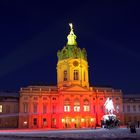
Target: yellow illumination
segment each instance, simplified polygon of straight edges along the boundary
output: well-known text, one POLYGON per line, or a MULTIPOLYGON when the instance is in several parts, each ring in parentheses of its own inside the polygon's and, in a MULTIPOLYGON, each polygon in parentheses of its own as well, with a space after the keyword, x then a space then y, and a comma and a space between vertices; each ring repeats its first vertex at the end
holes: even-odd
POLYGON ((72 122, 76 121, 74 120, 76 119, 72 118, 72 122))
POLYGON ((84 122, 86 120, 83 118, 82 117, 81 122, 84 122))
POLYGON ((76 45, 77 44, 76 41, 76 36, 73 31, 73 24, 71 23, 69 23, 70 29, 70 33, 67 37, 68 39, 68 43, 66 44, 71 45, 76 45))
POLYGON ((94 118, 93 118, 90 119, 92 123, 94 120, 94 118))
POLYGON ((65 121, 66 120, 62 118, 61 122, 62 121, 63 124, 65 121))

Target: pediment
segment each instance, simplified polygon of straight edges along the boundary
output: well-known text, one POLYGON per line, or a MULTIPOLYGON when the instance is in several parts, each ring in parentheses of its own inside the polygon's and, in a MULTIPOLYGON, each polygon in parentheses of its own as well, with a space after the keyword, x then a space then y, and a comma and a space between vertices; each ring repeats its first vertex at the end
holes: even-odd
POLYGON ((82 87, 78 85, 73 85, 75 86, 68 87, 63 90, 66 91, 74 91, 78 92, 79 90, 79 92, 84 91, 82 92, 86 91, 90 91, 86 88, 82 87))

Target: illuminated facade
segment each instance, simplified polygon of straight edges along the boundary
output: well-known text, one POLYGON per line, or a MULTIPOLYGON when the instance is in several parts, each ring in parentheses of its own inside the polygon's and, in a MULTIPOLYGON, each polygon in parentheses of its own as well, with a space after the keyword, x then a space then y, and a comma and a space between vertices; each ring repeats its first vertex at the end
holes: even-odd
POLYGON ((79 128, 92 127, 96 125, 100 125, 102 117, 106 112, 104 105, 105 102, 108 97, 111 97, 113 101, 115 110, 114 113, 122 122, 124 117, 122 108, 123 106, 123 95, 121 90, 117 90, 110 88, 93 87, 89 86, 88 66, 87 55, 86 50, 78 47, 76 40, 76 36, 74 33, 72 24, 70 24, 70 32, 68 36, 68 41, 66 45, 62 50, 57 52, 58 59, 57 68, 57 86, 30 86, 23 88, 21 88, 20 93, 19 118, 19 128, 46 128, 44 127, 51 128, 79 128))

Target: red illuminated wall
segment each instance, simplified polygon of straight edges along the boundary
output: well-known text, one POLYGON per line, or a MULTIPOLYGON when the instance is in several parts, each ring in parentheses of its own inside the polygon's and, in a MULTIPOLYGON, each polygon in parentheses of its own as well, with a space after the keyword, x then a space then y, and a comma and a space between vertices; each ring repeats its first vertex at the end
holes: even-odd
POLYGON ((107 97, 112 97, 115 107, 117 103, 118 105, 119 103, 120 107, 119 113, 115 113, 121 120, 123 123, 122 102, 122 92, 111 88, 94 88, 94 91, 93 89, 87 90, 79 86, 77 86, 66 88, 59 90, 55 87, 46 87, 48 86, 43 87, 29 86, 31 87, 22 88, 20 92, 20 105, 19 124, 19 128, 77 128, 90 127, 95 126, 95 123, 99 125, 103 115, 105 114, 104 104, 106 100, 107 97), (64 108, 65 104, 65 100, 69 100, 70 111, 65 113, 64 108), (74 111, 75 101, 78 100, 80 105, 80 111, 78 112, 74 111), (85 100, 88 101, 89 105, 89 111, 85 111, 84 106, 85 100), (24 104, 27 104, 26 109, 24 104), (46 108, 43 106, 46 105, 46 108))

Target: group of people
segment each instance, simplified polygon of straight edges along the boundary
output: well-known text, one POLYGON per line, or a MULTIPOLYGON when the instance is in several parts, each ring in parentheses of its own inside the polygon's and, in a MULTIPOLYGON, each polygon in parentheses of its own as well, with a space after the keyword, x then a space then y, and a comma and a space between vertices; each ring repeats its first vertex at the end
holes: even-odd
POLYGON ((115 116, 110 116, 109 119, 105 119, 101 120, 101 127, 104 128, 110 129, 111 128, 118 128, 120 125, 120 120, 114 117, 115 116))

